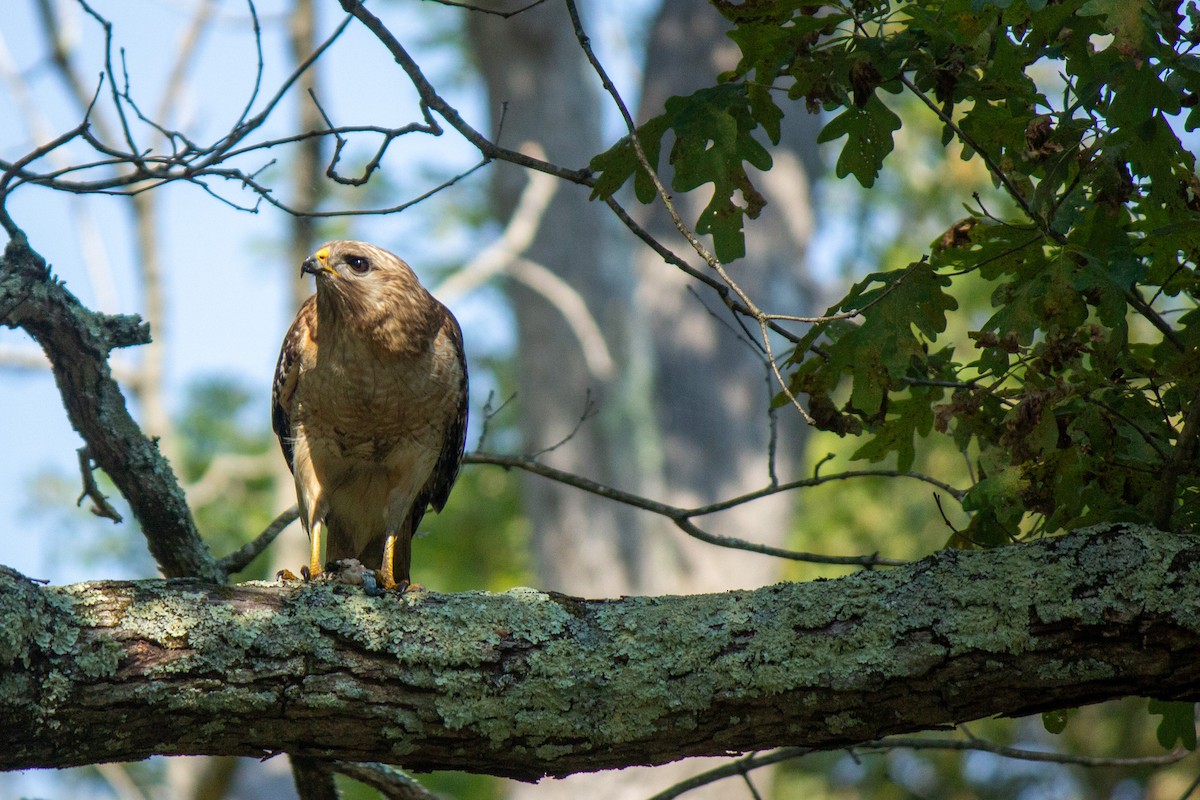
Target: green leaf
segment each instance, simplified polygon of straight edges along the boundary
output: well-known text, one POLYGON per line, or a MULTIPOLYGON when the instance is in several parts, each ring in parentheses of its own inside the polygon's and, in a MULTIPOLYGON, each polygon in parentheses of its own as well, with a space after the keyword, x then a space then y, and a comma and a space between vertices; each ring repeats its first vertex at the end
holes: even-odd
POLYGON ((833 141, 844 136, 848 137, 836 164, 836 174, 841 179, 852 173, 863 187, 869 188, 873 186, 885 159, 894 147, 892 134, 901 128, 901 119, 873 94, 862 107, 852 106, 826 124, 817 141, 823 143, 833 141))
MULTIPOLYGON (((653 202, 657 194, 653 183, 639 164, 630 136, 626 136, 608 150, 593 157, 588 166, 597 175, 590 199, 607 198, 620 189, 631 176, 635 176, 635 193, 639 201, 645 204, 653 202)), ((650 120, 637 129, 638 141, 642 146, 650 165, 657 170, 659 165, 661 142, 671 123, 670 118, 664 114, 650 120)))
POLYGON ((1163 716, 1156 733, 1159 744, 1165 749, 1171 749, 1178 743, 1189 750, 1196 750, 1197 740, 1195 718, 1195 703, 1186 701, 1163 701, 1152 699, 1149 702, 1149 713, 1163 716))
POLYGON ((743 164, 747 163, 763 171, 770 169, 772 162, 769 152, 751 134, 758 125, 752 115, 746 86, 727 84, 700 91, 687 98, 670 98, 666 104, 676 139, 669 158, 676 171, 671 185, 678 191, 690 191, 708 183, 713 183, 713 197, 697 219, 696 232, 712 235, 717 255, 722 261, 730 261, 744 256, 743 216, 757 217, 766 201, 753 186, 743 164), (740 193, 744 205, 736 202, 735 196, 740 193))
MULTIPOLYGON (((712 235, 717 256, 726 263, 745 255, 743 217, 756 218, 767 202, 750 180, 746 165, 765 171, 772 167, 771 155, 753 135, 761 119, 770 137, 777 138, 782 113, 762 90, 734 83, 704 88, 686 97, 672 97, 666 101, 666 111, 640 127, 636 133, 650 164, 658 172, 662 140, 669 130, 675 136, 668 160, 675 170, 669 184, 676 191, 687 192, 709 183, 713 184, 713 195, 697 219, 696 233, 712 235)), ((609 197, 634 176, 636 197, 645 204, 655 201, 656 189, 638 162, 631 138, 627 136, 607 151, 593 158, 589 167, 597 174, 591 198, 609 197)))

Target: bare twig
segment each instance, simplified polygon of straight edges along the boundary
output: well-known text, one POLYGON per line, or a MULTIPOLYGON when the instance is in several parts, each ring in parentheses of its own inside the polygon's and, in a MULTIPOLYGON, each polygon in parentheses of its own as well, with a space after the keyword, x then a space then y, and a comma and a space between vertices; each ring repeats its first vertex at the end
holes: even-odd
POLYGON ((1158 494, 1154 520, 1155 526, 1161 530, 1169 530, 1177 501, 1176 490, 1179 478, 1190 465, 1194 469, 1196 459, 1197 441, 1200 436, 1200 388, 1191 399, 1184 414, 1183 424, 1170 457, 1163 466, 1161 478, 1158 484, 1158 494))
MULTIPOLYGON (((1036 751, 999 745, 973 738, 967 740, 917 737, 890 737, 858 745, 850 751, 851 755, 864 751, 882 752, 897 749, 972 751, 988 752, 1015 760, 1045 762, 1096 768, 1111 767, 1162 766, 1175 763, 1190 754, 1182 748, 1161 756, 1122 758, 1097 757, 1036 751)), ((785 761, 804 757, 818 751, 812 748, 789 747, 762 754, 753 754, 701 773, 671 786, 647 800, 671 800, 697 788, 734 776, 743 776, 756 769, 785 761)))
POLYGON ((298 506, 293 506, 282 512, 254 539, 235 551, 221 558, 218 563, 225 574, 232 575, 244 569, 261 553, 271 544, 286 527, 299 518, 298 506))
POLYGON ((585 394, 583 410, 570 431, 564 436, 554 443, 535 451, 529 455, 530 459, 535 460, 542 455, 555 451, 573 439, 585 423, 599 412, 589 389, 585 394))
POLYGON ((507 19, 516 16, 542 4, 546 0, 533 0, 527 4, 511 11, 502 11, 455 0, 423 0, 425 1, 485 14, 507 19))
POLYGON ((781 492, 820 485, 829 482, 869 477, 906 477, 932 483, 958 498, 964 493, 925 475, 887 470, 852 471, 777 484, 722 501, 693 508, 682 508, 654 500, 551 467, 532 458, 475 452, 464 456, 464 463, 487 464, 519 469, 565 484, 604 498, 668 518, 687 535, 713 545, 803 562, 871 567, 904 565, 906 561, 881 557, 877 555, 859 556, 834 556, 789 550, 710 533, 697 526, 692 520, 781 492))
POLYGON ((365 8, 361 0, 339 0, 343 9, 356 18, 381 42, 409 77, 425 105, 442 117, 469 142, 479 150, 486 160, 501 160, 548 173, 583 185, 592 185, 590 171, 586 169, 573 170, 499 146, 466 122, 457 110, 442 97, 428 80, 417 63, 380 19, 365 8))
POLYGON ((438 796, 426 789, 416 780, 395 767, 386 764, 337 761, 332 763, 334 771, 372 787, 388 800, 437 800, 438 796))
POLYGON ((720 261, 699 239, 689 226, 685 224, 664 184, 646 155, 637 134, 636 125, 627 106, 591 48, 590 40, 583 28, 581 19, 574 0, 566 0, 566 4, 578 42, 605 89, 613 99, 626 125, 631 145, 640 166, 649 177, 675 226, 705 263, 718 274, 721 280, 739 299, 759 325, 764 349, 767 354, 772 371, 783 393, 806 421, 813 425, 815 421, 794 395, 787 380, 783 377, 773 353, 767 316, 731 277, 720 261))
POLYGON ((475 449, 480 451, 486 442, 491 420, 499 414, 517 396, 513 394, 501 402, 499 406, 493 406, 495 392, 490 390, 481 410, 482 418, 480 424, 480 430, 475 449))
POLYGON ((85 499, 90 499, 93 505, 91 510, 94 515, 109 519, 115 523, 123 522, 123 517, 109 502, 107 496, 103 494, 96 483, 93 472, 94 467, 86 445, 77 450, 79 464, 83 488, 76 502, 78 508, 85 499))

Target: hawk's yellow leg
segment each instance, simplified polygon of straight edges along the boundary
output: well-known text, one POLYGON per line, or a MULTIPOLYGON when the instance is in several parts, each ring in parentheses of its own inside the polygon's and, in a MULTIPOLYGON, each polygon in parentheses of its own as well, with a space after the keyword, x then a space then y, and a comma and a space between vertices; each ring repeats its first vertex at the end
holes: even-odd
POLYGON ((322 563, 323 538, 325 531, 325 524, 324 521, 313 523, 310 533, 310 554, 309 577, 314 578, 323 572, 322 563))
POLYGON ((382 564, 379 573, 381 586, 386 590, 394 590, 400 585, 395 581, 394 570, 394 559, 397 535, 393 532, 387 532, 384 539, 382 564))

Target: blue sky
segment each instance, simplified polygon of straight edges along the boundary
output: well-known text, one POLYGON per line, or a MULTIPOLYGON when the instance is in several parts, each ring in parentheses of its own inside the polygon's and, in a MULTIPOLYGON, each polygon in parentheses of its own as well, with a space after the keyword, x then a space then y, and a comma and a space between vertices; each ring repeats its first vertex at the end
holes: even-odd
MULTIPOLYGON (((166 397, 177 410, 191 381, 204 375, 229 375, 247 386, 267 419, 270 379, 282 334, 292 314, 282 277, 297 268, 281 256, 287 217, 269 206, 252 215, 215 201, 197 188, 181 184, 158 190, 168 306, 165 330, 155 332, 167 345, 166 397)), ((0 435, 0 521, 6 543, 3 562, 26 573, 58 583, 112 575, 45 551, 50 526, 70 524, 70 515, 31 513, 31 476, 52 471, 75 481, 75 450, 81 442, 68 423, 51 376, 45 369, 0 369, 0 405, 6 412, 0 435)), ((126 200, 102 197, 78 198, 26 185, 11 198, 8 210, 32 243, 87 306, 111 312, 138 312, 143 303, 131 264, 132 228, 126 200), (106 280, 94 280, 84 265, 100 256, 112 267, 106 280), (79 235, 84 217, 93 219, 97 236, 85 245, 79 235)), ((251 92, 255 53, 245 4, 225 2, 203 45, 187 91, 171 101, 176 121, 198 142, 215 138, 235 121, 251 92)), ((400 125, 419 118, 411 89, 378 43, 355 23, 323 63, 328 80, 322 103, 338 123, 400 125), (368 86, 358 77, 364 73, 385 76, 368 86)), ((44 118, 33 122, 46 126, 33 134, 8 82, 0 90, 0 152, 10 160, 77 123, 79 116, 44 59, 44 42, 32 13, 33 3, 10 3, 0 26, 7 52, 44 118)), ((477 203, 488 178, 482 171, 422 208, 398 216, 355 222, 350 233, 400 250, 430 284, 488 232, 431 223, 429 216, 445 205, 477 203)), ((125 46, 134 96, 149 110, 157 108, 165 78, 190 15, 191 3, 95 2, 94 7, 113 22, 118 46, 125 46)), ((392 184, 423 189, 437 181, 421 167, 435 151, 442 170, 471 164, 473 153, 450 136, 437 140, 412 136, 394 144, 386 167, 392 184)), ((277 90, 287 64, 280 14, 287 2, 258 2, 264 32, 264 78, 259 104, 277 90)), ((392 25, 418 43, 457 13, 436 4, 409 2, 381 6, 392 25)), ((100 29, 72 3, 64 3, 64 37, 77 42, 80 73, 94 77, 102 70, 100 29)), ((490 339, 504 320, 489 310, 485 294, 461 299, 456 309, 468 330, 490 339)), ((456 72, 452 48, 429 45, 420 49, 431 79, 444 79, 456 72)), ((478 91, 460 81, 453 100, 477 124, 484 125, 478 91)), ((25 353, 36 347, 23 332, 0 330, 0 349, 25 353)), ((268 132, 285 132, 297 98, 288 98, 268 132)), ((254 199, 232 187, 221 187, 226 197, 247 205, 254 199)), ((319 28, 329 33, 342 17, 324 13, 319 28)), ((82 146, 63 149, 67 158, 87 156, 82 146)), ((119 357, 138 358, 136 351, 125 351, 119 357)))
MULTIPOLYGON (((168 404, 177 412, 192 381, 205 376, 230 376, 250 390, 266 424, 271 376, 282 335, 293 313, 283 277, 297 268, 284 257, 287 215, 264 203, 256 215, 217 202, 195 186, 176 184, 157 190, 168 309, 164 329, 153 333, 167 348, 165 385, 168 404)), ((6 545, 2 562, 29 575, 62 583, 100 577, 135 577, 138 568, 116 562, 85 566, 62 551, 62 544, 95 528, 86 509, 52 508, 33 495, 34 475, 53 474, 77 487, 76 449, 82 443, 68 423, 51 375, 45 368, 15 369, 0 364, 0 453, 0 527, 6 545)), ((9 199, 9 213, 72 291, 89 307, 113 313, 136 313, 144 306, 132 259, 132 225, 127 200, 109 197, 78 197, 24 185, 9 199), (89 272, 87 265, 100 262, 109 268, 89 272)), ((30 1, 8 3, 0 25, 6 74, 0 86, 0 154, 11 160, 77 124, 81 116, 46 57, 46 44, 30 1)), ((198 142, 212 141, 230 128, 251 95, 256 57, 249 14, 245 2, 219 3, 184 90, 169 100, 170 122, 198 142)), ((374 241, 399 252, 431 286, 498 233, 494 226, 472 227, 456 211, 481 206, 488 176, 486 168, 423 204, 399 215, 354 218, 345 235, 374 241)), ((356 22, 323 58, 322 105, 337 124, 401 125, 420 119, 413 89, 381 45, 356 22)), ((166 79, 198 1, 92 0, 92 6, 113 24, 115 54, 123 47, 133 95, 147 114, 158 112, 166 79)), ((427 75, 473 125, 488 131, 481 90, 453 42, 461 11, 419 0, 402 0, 373 7, 419 59, 427 75)), ((408 136, 394 142, 384 163, 385 189, 377 181, 345 202, 349 206, 386 206, 415 196, 477 161, 477 153, 450 131, 444 137, 408 136)), ((597 50, 631 104, 639 76, 630 56, 639 46, 623 37, 638 34, 654 3, 640 0, 601 10, 588 22, 597 50)), ((465 328, 469 354, 502 350, 511 345, 511 325, 497 290, 486 287, 450 302, 465 328)), ((287 73, 286 0, 258 0, 255 5, 263 30, 263 79, 255 111, 275 92, 287 73)), ((72 0, 61 1, 61 35, 72 47, 80 75, 95 82, 103 68, 103 30, 72 0)), ((264 130, 263 138, 289 133, 300 94, 292 91, 264 130)), ((23 332, 0 329, 0 353, 31 353, 37 347, 23 332)), ((343 17, 335 3, 319 3, 318 40, 331 33, 343 17)), ((229 200, 248 206, 254 197, 233 187, 216 187, 229 200)), ((60 152, 69 162, 90 157, 88 148, 74 142, 60 152)), ((610 107, 607 121, 613 141, 622 133, 620 120, 610 107)), ((258 156, 239 165, 253 171, 273 156, 258 156)), ((473 374, 473 393, 484 396, 488 387, 473 374)), ((362 139, 357 151, 373 153, 375 140, 362 139)), ((118 359, 138 359, 136 349, 116 353, 118 359)), ((140 130, 141 142, 153 142, 149 130, 140 130)))

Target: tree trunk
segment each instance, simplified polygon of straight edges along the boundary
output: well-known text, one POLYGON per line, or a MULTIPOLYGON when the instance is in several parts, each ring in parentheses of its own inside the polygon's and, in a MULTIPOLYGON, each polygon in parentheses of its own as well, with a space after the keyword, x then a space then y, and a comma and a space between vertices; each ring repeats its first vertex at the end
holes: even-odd
POLYGON ((415 770, 454 769, 534 780, 540 777, 791 745, 833 749, 905 731, 926 730, 994 714, 1019 715, 1131 695, 1200 700, 1200 539, 1116 525, 1050 540, 980 552, 947 551, 894 571, 863 572, 840 579, 720 594, 596 601, 519 589, 496 595, 482 593, 367 596, 357 587, 312 584, 226 586, 179 579, 43 587, 5 570, 0 578, 0 769, 67 766, 169 754, 268 756, 275 753, 396 763, 415 770))
MULTIPOLYGON (((774 388, 732 319, 713 301, 714 313, 691 292, 695 282, 619 230, 607 238, 604 220, 574 187, 563 187, 540 231, 533 255, 578 289, 609 336, 620 370, 618 381, 603 385, 581 367, 583 360, 556 310, 520 286, 513 289, 519 337, 519 405, 527 449, 555 442, 577 422, 585 390, 591 390, 601 412, 564 447, 546 457, 553 465, 682 506, 712 502, 764 486, 770 478, 766 453, 775 453, 775 470, 784 475, 799 462, 805 433, 791 416, 775 430, 768 413, 774 388), (777 431, 781 438, 776 449, 768 441, 777 431), (635 272, 616 266, 632 261, 635 272)), ((526 476, 525 506, 533 522, 540 585, 557 590, 593 595, 706 591, 762 585, 776 579, 778 561, 714 547, 681 536, 668 522, 637 515, 564 487, 526 476)), ((597 82, 583 58, 564 11, 555 4, 503 19, 477 13, 471 19, 472 40, 494 111, 506 104, 503 131, 507 144, 540 141, 551 160, 574 167, 599 152, 597 82)), ((748 258, 736 265, 737 277, 756 298, 768 297, 787 313, 806 314, 811 301, 805 289, 804 252, 811 229, 809 186, 818 164, 815 120, 798 113, 784 120, 784 141, 774 150, 775 170, 759 177, 770 204, 749 238, 748 258)), ((715 10, 682 0, 666 0, 657 16, 647 48, 641 118, 660 113, 667 97, 690 93, 730 65, 726 26, 715 10)), ((704 520, 724 534, 780 546, 789 529, 794 499, 780 495, 704 520)), ((579 796, 640 797, 671 784, 687 773, 656 771, 653 775, 593 776, 514 795, 549 800, 579 796)), ((497 165, 494 197, 501 216, 514 205, 524 179, 513 165, 497 165)), ((642 219, 650 233, 696 261, 659 203, 642 219)), ((695 221, 700 207, 683 198, 684 219, 695 221)))
MULTIPOLYGON (((562 443, 541 457, 547 464, 609 484, 641 490, 637 451, 639 416, 636 411, 632 345, 645 339, 629 334, 639 317, 633 304, 634 276, 623 246, 614 247, 611 214, 601 205, 589 202, 587 188, 562 183, 544 215, 536 236, 524 256, 549 270, 576 293, 597 324, 616 371, 603 375, 590 368, 562 308, 520 282, 508 282, 517 328, 517 406, 524 448, 531 452, 562 443)), ((469 15, 469 41, 488 90, 488 100, 502 145, 523 151, 537 145, 553 163, 582 167, 600 150, 598 85, 580 51, 564 6, 549 2, 507 19, 480 13, 469 15)), ((621 594, 638 585, 639 520, 624 507, 536 477, 524 476, 524 507, 531 520, 539 586, 593 596, 621 594)), ((501 222, 507 221, 528 178, 522 168, 498 162, 492 165, 492 206, 501 222)))
MULTIPOLYGON (((807 431, 791 408, 782 408, 774 432, 769 412, 772 396, 781 391, 754 350, 756 329, 747 335, 713 295, 645 248, 638 252, 639 285, 654 313, 649 318, 655 362, 654 405, 661 434, 661 484, 663 501, 681 507, 696 506, 743 494, 768 484, 773 471, 786 481, 800 462, 807 431)), ((814 299, 808 283, 805 254, 813 226, 810 187, 821 166, 816 141, 820 119, 794 108, 783 121, 781 144, 771 149, 774 166, 769 173, 751 173, 769 203, 759 219, 747 222, 747 256, 728 267, 736 282, 757 302, 778 313, 810 315, 814 299)), ((729 26, 714 9, 685 0, 664 0, 648 43, 639 122, 661 113, 670 96, 685 96, 712 83, 716 75, 737 65, 737 47, 724 35, 729 26)), ((780 562, 746 553, 733 553, 682 537, 664 520, 654 539, 668 544, 670 555, 658 561, 656 591, 703 591, 760 586, 777 578, 780 562)), ((795 503, 795 496, 782 494, 705 519, 704 524, 722 534, 778 546, 784 545, 795 503)), ((698 264, 699 259, 675 228, 663 205, 657 202, 643 216, 646 229, 681 255, 698 264)), ((703 207, 702 191, 674 197, 685 221, 694 223, 703 207)), ((664 160, 659 174, 669 186, 671 168, 664 160)))

